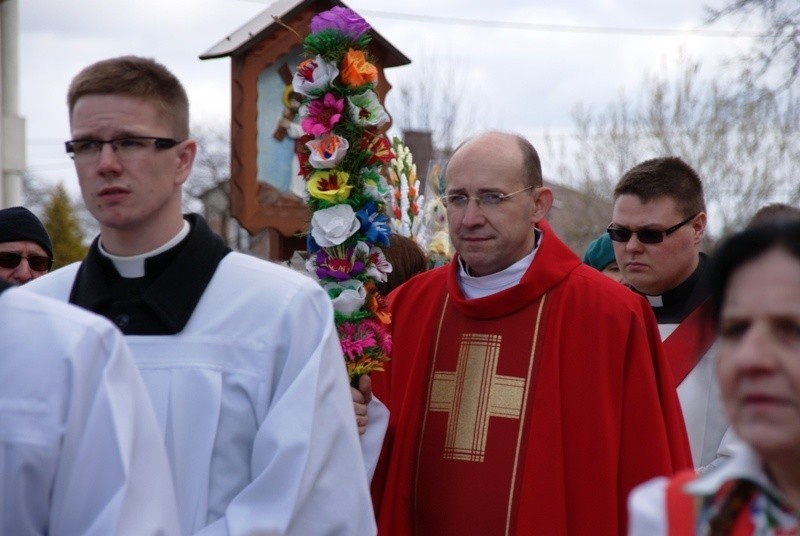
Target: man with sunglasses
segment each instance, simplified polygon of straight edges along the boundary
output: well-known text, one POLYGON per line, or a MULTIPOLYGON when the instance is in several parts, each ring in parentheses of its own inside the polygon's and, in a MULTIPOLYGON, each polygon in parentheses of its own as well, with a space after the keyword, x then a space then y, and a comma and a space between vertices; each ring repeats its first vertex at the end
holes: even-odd
POLYGON ((52 265, 53 257, 51 240, 43 224, 31 211, 24 207, 18 206, 0 210, 0 279, 16 285, 24 284, 33 279, 48 273, 52 265))
POLYGON ((644 296, 653 308, 678 392, 689 437, 695 468, 707 468, 722 456, 729 455, 734 439, 728 428, 713 372, 713 354, 710 349, 714 341, 714 331, 704 307, 709 293, 702 282, 707 256, 700 251, 707 219, 701 179, 692 167, 678 157, 663 157, 644 161, 626 172, 615 187, 612 221, 607 230, 613 242, 615 255, 625 280, 634 291, 644 296))
POLYGON ((554 196, 543 184, 539 155, 525 137, 490 131, 461 144, 447 164, 445 201, 450 236, 458 255, 447 265, 418 275, 389 295, 393 324, 393 351, 385 372, 373 375, 374 392, 391 410, 387 438, 374 481, 380 533, 401 536, 412 534, 471 534, 624 535, 626 494, 649 475, 668 474, 692 464, 678 403, 661 350, 655 320, 645 300, 580 261, 544 221, 554 196))
POLYGON ((72 264, 32 283, 34 290, 84 307, 111 319, 124 333, 147 386, 171 463, 182 534, 371 534, 375 531, 367 480, 340 343, 336 334, 331 300, 317 283, 287 268, 230 250, 198 214, 182 215, 182 186, 191 172, 198 144, 189 137, 189 104, 182 83, 162 65, 150 59, 128 56, 101 61, 79 72, 68 89, 71 138, 64 146, 73 159, 85 203, 101 229, 83 262, 72 264))

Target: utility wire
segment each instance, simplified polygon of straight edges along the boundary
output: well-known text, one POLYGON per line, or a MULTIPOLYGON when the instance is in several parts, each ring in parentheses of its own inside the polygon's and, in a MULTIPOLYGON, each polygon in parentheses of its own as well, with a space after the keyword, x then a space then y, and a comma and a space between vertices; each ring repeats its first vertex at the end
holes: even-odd
POLYGON ((760 32, 743 30, 717 30, 705 28, 676 29, 658 28, 615 27, 564 25, 473 19, 380 11, 368 10, 358 10, 361 14, 384 18, 441 24, 480 27, 563 33, 615 34, 630 35, 684 35, 688 34, 715 37, 758 37, 764 34, 760 32))

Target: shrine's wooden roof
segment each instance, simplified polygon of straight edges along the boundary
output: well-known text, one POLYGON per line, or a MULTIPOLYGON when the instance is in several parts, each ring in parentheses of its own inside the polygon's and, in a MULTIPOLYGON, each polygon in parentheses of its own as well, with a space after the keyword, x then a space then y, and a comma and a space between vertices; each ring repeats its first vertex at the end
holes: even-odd
MULTIPOLYGON (((243 54, 250 48, 277 31, 285 31, 283 27, 275 21, 275 16, 285 23, 291 25, 292 20, 308 9, 313 8, 320 12, 336 6, 349 7, 339 0, 278 0, 269 6, 262 12, 223 39, 199 56, 203 60, 243 54)), ((373 28, 370 32, 372 36, 372 46, 381 47, 381 63, 384 68, 409 64, 411 61, 373 28)))

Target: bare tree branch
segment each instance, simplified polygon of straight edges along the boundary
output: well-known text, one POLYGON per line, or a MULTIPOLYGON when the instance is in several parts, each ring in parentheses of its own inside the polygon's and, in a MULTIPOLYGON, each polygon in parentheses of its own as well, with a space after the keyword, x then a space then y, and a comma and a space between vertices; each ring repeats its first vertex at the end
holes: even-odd
POLYGON ((800 189, 796 174, 796 164, 800 159, 800 99, 789 92, 771 91, 754 85, 752 79, 745 77, 729 82, 702 78, 700 63, 683 57, 678 60, 678 77, 652 76, 645 78, 642 88, 643 101, 637 104, 623 96, 604 110, 595 112, 583 106, 575 107, 574 118, 577 130, 572 145, 573 149, 558 166, 563 176, 589 194, 608 198, 618 178, 636 163, 655 156, 677 155, 690 163, 703 178, 707 204, 714 207, 720 233, 726 234, 742 226, 757 209, 769 202, 797 203, 800 199, 800 189))
POLYGON ((751 52, 740 58, 745 72, 756 81, 764 82, 772 71, 777 72, 778 82, 776 89, 783 90, 789 89, 800 76, 800 3, 796 0, 731 0, 721 8, 706 7, 707 21, 710 24, 729 19, 737 20, 741 24, 752 19, 752 13, 759 13, 767 28, 751 52))

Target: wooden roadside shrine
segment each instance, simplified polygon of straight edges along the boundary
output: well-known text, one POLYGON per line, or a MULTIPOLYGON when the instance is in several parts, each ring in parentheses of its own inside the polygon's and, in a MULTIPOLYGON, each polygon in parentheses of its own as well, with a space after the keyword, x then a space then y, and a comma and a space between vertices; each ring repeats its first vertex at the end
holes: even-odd
MULTIPOLYGON (((316 14, 338 6, 347 7, 343 2, 330 0, 279 0, 201 55, 201 59, 231 57, 231 168, 230 187, 231 213, 251 235, 267 230, 269 234, 269 257, 273 260, 289 260, 294 250, 305 250, 305 240, 302 236, 308 229, 310 211, 301 196, 302 180, 298 177, 294 149, 299 126, 295 121, 297 105, 291 85, 292 73, 302 58, 302 40, 309 32, 309 23, 316 14)), ((379 73, 375 91, 383 103, 390 86, 385 77, 384 69, 411 63, 408 58, 372 28, 369 49, 379 73)))

